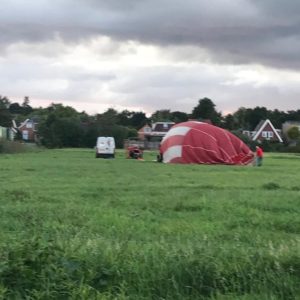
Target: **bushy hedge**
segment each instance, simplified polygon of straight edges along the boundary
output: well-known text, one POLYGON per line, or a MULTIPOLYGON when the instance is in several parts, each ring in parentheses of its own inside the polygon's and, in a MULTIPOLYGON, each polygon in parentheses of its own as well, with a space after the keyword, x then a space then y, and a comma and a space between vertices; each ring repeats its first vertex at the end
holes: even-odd
POLYGON ((265 152, 274 152, 293 153, 300 153, 300 144, 292 146, 287 143, 276 143, 268 141, 264 141, 261 145, 265 152))
POLYGON ((241 139, 252 151, 255 151, 255 147, 257 146, 261 146, 263 148, 264 152, 275 152, 296 153, 300 153, 300 144, 294 145, 293 146, 289 145, 288 141, 284 140, 284 142, 282 143, 264 140, 261 144, 255 141, 253 141, 247 136, 243 134, 239 131, 238 130, 236 131, 231 131, 234 135, 241 139))
POLYGON ((24 152, 28 150, 28 148, 25 144, 15 141, 9 141, 1 139, 0 140, 0 154, 3 153, 19 153, 24 152))

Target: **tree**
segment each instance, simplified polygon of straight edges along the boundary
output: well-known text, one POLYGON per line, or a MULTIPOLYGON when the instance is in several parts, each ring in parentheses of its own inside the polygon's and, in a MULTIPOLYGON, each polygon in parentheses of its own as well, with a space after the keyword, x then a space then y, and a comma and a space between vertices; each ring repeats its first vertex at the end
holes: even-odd
POLYGON ((162 122, 171 121, 172 117, 171 111, 168 109, 164 109, 162 110, 158 110, 153 113, 150 118, 151 118, 152 122, 162 122))
POLYGON ((132 112, 132 117, 131 115, 129 126, 130 126, 138 130, 139 129, 145 125, 145 124, 149 122, 148 118, 147 118, 145 113, 143 112, 132 112))
POLYGON ((23 114, 26 115, 30 114, 33 110, 31 106, 29 104, 30 101, 28 96, 25 96, 24 99, 23 104, 22 102, 23 114))
POLYGON ((16 102, 11 104, 10 103, 9 109, 10 113, 15 114, 21 114, 23 113, 23 109, 22 106, 18 105, 20 104, 16 102))
POLYGON ((69 106, 65 106, 62 104, 56 104, 52 103, 51 105, 47 107, 48 115, 49 113, 53 113, 58 117, 76 117, 78 116, 78 112, 73 108, 69 106))
POLYGON ((187 113, 186 113, 179 111, 175 111, 171 113, 171 121, 176 122, 174 123, 179 123, 188 121, 189 118, 187 113))
POLYGON ((84 111, 83 111, 77 115, 79 116, 81 122, 89 122, 90 120, 90 116, 84 111))
POLYGON ((286 112, 280 111, 277 109, 276 109, 272 111, 269 111, 269 118, 276 129, 277 128, 281 128, 283 123, 288 120, 286 112))
POLYGON ((140 129, 142 127, 148 122, 148 118, 146 116, 144 112, 137 112, 125 110, 124 110, 118 114, 117 119, 117 124, 122 126, 129 127, 136 129, 140 129))
POLYGON ((12 124, 12 117, 9 111, 5 109, 1 109, 0 107, 0 126, 6 127, 10 127, 12 124))
POLYGON ((235 113, 234 111, 233 117, 237 125, 238 129, 251 130, 248 119, 248 109, 247 109, 244 107, 240 107, 235 113))
POLYGON ((286 112, 288 113, 288 120, 291 121, 300 121, 300 110, 296 110, 298 111, 290 111, 286 112))
POLYGON ((216 105, 213 102, 213 101, 208 98, 202 98, 204 99, 200 99, 198 104, 195 108, 194 106, 191 116, 193 119, 197 119, 201 120, 205 119, 210 120, 216 125, 220 124, 221 118, 221 114, 216 111, 215 108, 216 105))
POLYGON ((295 140, 299 139, 300 135, 300 132, 298 127, 296 126, 292 126, 292 127, 288 129, 287 134, 288 138, 294 141, 297 141, 295 140))
POLYGON ((0 94, 0 108, 2 109, 4 108, 8 109, 10 104, 10 100, 6 97, 4 96, 3 98, 0 94))
POLYGON ((223 128, 230 130, 238 129, 237 124, 233 115, 231 114, 229 114, 225 116, 223 120, 223 126, 221 127, 225 127, 223 128))
POLYGON ((119 125, 125 126, 129 126, 130 124, 130 120, 132 116, 133 112, 131 112, 127 110, 123 110, 123 111, 119 113, 117 119, 118 117, 118 121, 117 121, 119 125))
POLYGON ((51 148, 58 147, 77 147, 82 146, 83 129, 80 117, 81 116, 76 110, 71 107, 60 104, 51 104, 46 110, 48 115, 43 115, 42 110, 41 113, 42 117, 38 127, 38 132, 40 136, 42 144, 46 146, 51 148))
POLYGON ((254 130, 261 120, 265 120, 268 119, 269 112, 268 111, 265 107, 259 107, 257 106, 253 109, 247 109, 247 120, 249 124, 250 128, 250 130, 254 130))
POLYGON ((10 101, 9 100, 7 97, 2 97, 0 94, 0 126, 6 127, 10 127, 12 124, 12 116, 9 110, 10 101))
POLYGON ((118 118, 118 113, 115 109, 111 108, 108 108, 103 114, 99 114, 97 115, 97 119, 98 123, 102 125, 103 126, 109 126, 117 124, 118 118))
POLYGON ((168 109, 164 109, 162 110, 158 110, 153 113, 150 118, 152 121, 153 122, 169 122, 171 121, 177 123, 184 122, 188 120, 188 114, 183 112, 177 111, 172 112, 168 109))
POLYGON ((44 146, 52 148, 59 147, 80 147, 82 144, 81 139, 82 141, 83 131, 79 118, 69 117, 59 117, 54 114, 56 113, 50 113, 46 119, 39 124, 38 131, 41 137, 41 141, 44 146))

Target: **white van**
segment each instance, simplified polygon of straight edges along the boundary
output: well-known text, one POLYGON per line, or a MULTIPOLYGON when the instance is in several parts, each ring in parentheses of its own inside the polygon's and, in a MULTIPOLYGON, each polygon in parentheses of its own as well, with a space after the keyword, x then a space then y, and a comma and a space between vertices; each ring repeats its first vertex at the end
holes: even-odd
POLYGON ((96 151, 96 158, 114 158, 115 156, 115 142, 114 137, 99 137, 97 138, 96 151))

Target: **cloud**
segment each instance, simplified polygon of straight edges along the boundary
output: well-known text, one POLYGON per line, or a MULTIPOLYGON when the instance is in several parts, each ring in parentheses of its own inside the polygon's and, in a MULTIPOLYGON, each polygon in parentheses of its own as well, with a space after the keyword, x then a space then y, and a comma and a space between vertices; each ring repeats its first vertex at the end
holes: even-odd
POLYGON ((299 69, 298 55, 300 24, 300 6, 297 2, 290 0, 284 2, 280 1, 220 0, 209 1, 179 0, 162 0, 142 1, 133 0, 121 1, 69 0, 51 1, 15 0, 6 2, 3 8, 4 14, 0 22, 1 42, 8 44, 20 41, 29 42, 39 42, 60 37, 65 43, 76 43, 83 40, 103 36, 107 36, 118 41, 127 41, 131 40, 163 47, 172 45, 195 46, 210 53, 212 58, 219 63, 259 63, 271 66, 295 69, 299 69))
POLYGON ((298 51, 300 44, 300 3, 293 0, 282 1, 276 0, 215 0, 209 1, 199 0, 75 0, 4 0, 1 4, 2 15, 0 21, 0 67, 4 75, 0 78, 1 94, 18 99, 25 95, 29 95, 34 103, 46 103, 56 101, 94 112, 113 106, 119 109, 142 109, 148 112, 166 108, 190 112, 200 98, 209 97, 216 103, 219 110, 230 111, 242 106, 264 105, 271 108, 292 109, 297 107, 300 93, 299 82, 300 59, 298 51))

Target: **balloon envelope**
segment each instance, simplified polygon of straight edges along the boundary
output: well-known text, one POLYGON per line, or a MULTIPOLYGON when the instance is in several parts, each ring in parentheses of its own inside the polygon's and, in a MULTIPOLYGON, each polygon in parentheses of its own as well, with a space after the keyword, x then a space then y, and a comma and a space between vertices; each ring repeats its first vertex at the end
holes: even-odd
POLYGON ((247 145, 237 137, 226 130, 206 123, 193 121, 186 122, 180 123, 171 128, 163 139, 162 141, 160 150, 163 156, 163 162, 167 163, 200 164, 218 164, 241 165, 246 165, 252 162, 254 155, 247 145))

